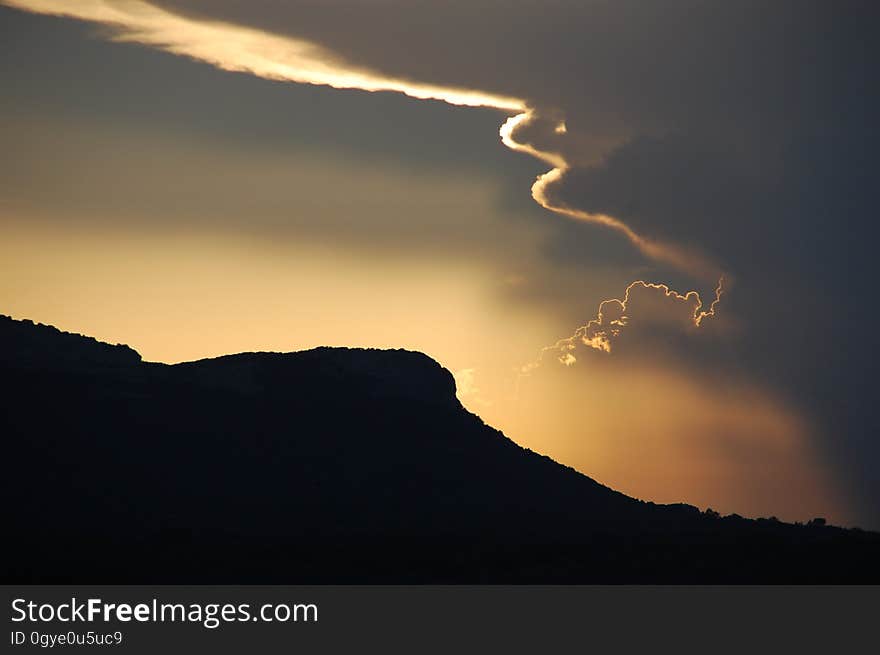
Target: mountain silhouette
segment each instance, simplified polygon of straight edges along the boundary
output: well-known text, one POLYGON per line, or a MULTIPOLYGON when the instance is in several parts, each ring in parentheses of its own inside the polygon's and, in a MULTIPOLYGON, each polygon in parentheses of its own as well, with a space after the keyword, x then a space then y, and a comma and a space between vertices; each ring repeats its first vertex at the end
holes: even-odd
POLYGON ((451 374, 424 354, 402 350, 324 348, 292 353, 246 353, 172 365, 145 362, 128 346, 107 344, 47 326, 0 316, 0 373, 3 379, 2 439, 7 543, 2 579, 6 583, 356 583, 797 582, 880 582, 880 534, 828 526, 818 520, 804 526, 704 512, 688 505, 660 505, 627 497, 572 469, 518 445, 460 406, 451 374))

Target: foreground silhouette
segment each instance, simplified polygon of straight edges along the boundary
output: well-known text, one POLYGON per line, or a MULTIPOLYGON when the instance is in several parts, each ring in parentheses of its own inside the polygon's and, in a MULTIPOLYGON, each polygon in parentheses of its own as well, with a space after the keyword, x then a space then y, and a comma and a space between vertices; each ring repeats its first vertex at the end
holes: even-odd
POLYGON ((135 350, 0 316, 0 373, 5 391, 1 422, 8 550, 2 571, 2 582, 183 583, 634 582, 880 582, 880 534, 825 526, 821 520, 805 526, 705 513, 687 505, 657 505, 632 499, 512 442, 459 405, 451 374, 425 355, 413 352, 323 348, 297 353, 248 353, 174 365, 144 363, 135 350))

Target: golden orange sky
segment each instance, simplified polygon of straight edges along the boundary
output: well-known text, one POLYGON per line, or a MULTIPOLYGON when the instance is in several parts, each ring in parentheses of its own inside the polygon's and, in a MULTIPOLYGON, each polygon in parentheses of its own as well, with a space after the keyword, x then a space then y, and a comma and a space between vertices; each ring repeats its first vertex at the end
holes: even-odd
POLYGON ((850 517, 808 445, 809 423, 769 393, 745 382, 711 379, 668 362, 614 361, 609 357, 581 362, 571 369, 551 360, 523 377, 516 367, 560 326, 551 316, 532 313, 498 300, 494 286, 506 284, 488 271, 464 264, 437 269, 407 261, 378 261, 316 248, 232 238, 207 239, 195 233, 157 234, 47 228, 38 221, 17 223, 6 218, 0 252, 0 302, 6 312, 105 340, 130 344, 149 361, 175 362, 252 350, 290 351, 324 345, 415 349, 429 354, 460 377, 463 370, 471 383, 459 395, 465 406, 524 446, 553 457, 622 492, 657 502, 684 502, 749 516, 772 515, 791 520, 807 518, 803 510, 845 521, 850 517))

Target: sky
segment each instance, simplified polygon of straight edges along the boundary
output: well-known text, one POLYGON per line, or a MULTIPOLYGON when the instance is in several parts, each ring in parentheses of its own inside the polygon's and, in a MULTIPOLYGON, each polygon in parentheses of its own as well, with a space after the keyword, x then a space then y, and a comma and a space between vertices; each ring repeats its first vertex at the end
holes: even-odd
POLYGON ((880 446, 876 413, 875 205, 878 97, 875 71, 878 10, 863 2, 672 0, 660 4, 629 0, 344 0, 302 1, 186 0, 0 0, 0 302, 0 312, 135 347, 148 361, 177 362, 243 351, 289 351, 324 345, 418 349, 453 371, 463 405, 518 442, 630 495, 657 502, 684 502, 729 513, 880 528, 880 446))

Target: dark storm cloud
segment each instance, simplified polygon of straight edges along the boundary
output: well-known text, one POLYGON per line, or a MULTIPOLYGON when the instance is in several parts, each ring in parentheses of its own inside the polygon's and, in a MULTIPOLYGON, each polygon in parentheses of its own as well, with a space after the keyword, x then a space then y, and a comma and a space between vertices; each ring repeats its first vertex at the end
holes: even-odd
MULTIPOLYGON (((193 16, 225 20, 317 42, 350 62, 392 75, 430 83, 463 86, 524 99, 553 121, 536 122, 517 136, 543 150, 561 152, 571 168, 547 190, 555 201, 586 211, 614 211, 648 236, 694 243, 738 274, 738 251, 763 237, 766 219, 748 214, 751 199, 771 197, 776 205, 781 175, 794 164, 850 155, 852 143, 873 135, 872 118, 877 109, 870 43, 878 12, 861 3, 688 1, 649 3, 632 0, 609 2, 471 0, 467 2, 412 2, 400 0, 254 3, 237 0, 164 0, 158 5, 193 16), (611 177, 628 180, 605 192, 593 193, 611 177), (644 209, 657 193, 663 194, 667 207, 644 209), (567 132, 561 136, 546 128, 564 118, 567 132), (740 215, 732 221, 720 215, 730 212, 732 196, 740 215)), ((580 242, 590 239, 589 231, 581 232, 580 242)))
POLYGON ((868 72, 866 41, 871 29, 865 12, 853 11, 860 3, 687 1, 646 3, 635 0, 601 1, 492 1, 414 2, 401 0, 252 3, 242 0, 161 0, 159 6, 311 40, 331 49, 349 61, 394 75, 437 84, 460 85, 525 98, 542 108, 566 111, 572 129, 605 133, 614 125, 628 132, 634 126, 661 129, 699 126, 718 130, 747 123, 813 122, 840 104, 827 94, 868 81, 849 69, 853 64, 868 72))

